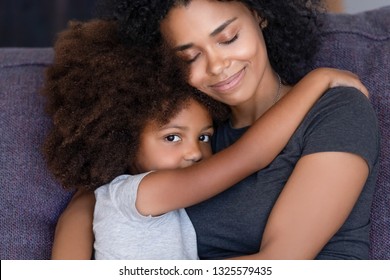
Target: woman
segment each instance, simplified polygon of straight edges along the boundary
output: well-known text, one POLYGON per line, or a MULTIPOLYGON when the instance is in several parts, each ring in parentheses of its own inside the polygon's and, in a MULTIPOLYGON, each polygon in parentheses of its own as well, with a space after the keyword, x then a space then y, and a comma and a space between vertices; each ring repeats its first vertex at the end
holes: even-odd
MULTIPOLYGON (((376 117, 368 101, 360 94, 350 88, 338 88, 329 91, 309 113, 284 150, 267 168, 254 174, 227 191, 214 198, 187 210, 197 232, 200 258, 227 258, 247 255, 251 258, 282 259, 367 259, 369 247, 370 208, 375 182, 379 147, 376 117)), ((227 1, 203 0, 179 1, 118 1, 114 3, 114 18, 121 23, 123 39, 130 45, 142 45, 166 43, 189 64, 189 83, 211 97, 228 105, 231 111, 230 119, 218 128, 214 141, 214 151, 220 151, 238 139, 251 124, 278 101, 303 75, 300 66, 308 62, 317 51, 319 42, 318 29, 320 25, 320 1, 227 1), (284 84, 279 87, 279 74, 284 84)))

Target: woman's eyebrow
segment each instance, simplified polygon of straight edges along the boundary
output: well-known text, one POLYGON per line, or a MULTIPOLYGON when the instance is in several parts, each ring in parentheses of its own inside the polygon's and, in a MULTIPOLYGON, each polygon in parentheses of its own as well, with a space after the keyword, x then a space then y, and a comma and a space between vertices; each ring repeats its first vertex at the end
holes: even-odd
POLYGON ((226 21, 221 25, 215 29, 215 30, 210 33, 210 36, 213 37, 220 33, 229 25, 237 19, 237 17, 235 17, 226 21))
MULTIPOLYGON (((238 18, 236 17, 233 18, 226 21, 210 33, 209 37, 214 37, 218 34, 220 33, 228 26, 238 18)), ((181 45, 174 48, 174 51, 183 51, 192 47, 193 47, 193 43, 189 43, 187 44, 181 45)))

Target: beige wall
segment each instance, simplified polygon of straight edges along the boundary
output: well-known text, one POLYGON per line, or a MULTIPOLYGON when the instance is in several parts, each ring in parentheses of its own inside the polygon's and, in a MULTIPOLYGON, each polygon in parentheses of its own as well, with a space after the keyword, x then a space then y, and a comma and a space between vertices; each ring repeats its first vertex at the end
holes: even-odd
POLYGON ((390 5, 390 0, 363 0, 365 1, 359 0, 325 0, 328 10, 332 12, 336 12, 355 13, 373 9, 381 7, 390 5))
POLYGON ((327 2, 327 7, 329 11, 336 12, 342 12, 344 9, 343 1, 341 0, 327 0, 324 2, 327 2))

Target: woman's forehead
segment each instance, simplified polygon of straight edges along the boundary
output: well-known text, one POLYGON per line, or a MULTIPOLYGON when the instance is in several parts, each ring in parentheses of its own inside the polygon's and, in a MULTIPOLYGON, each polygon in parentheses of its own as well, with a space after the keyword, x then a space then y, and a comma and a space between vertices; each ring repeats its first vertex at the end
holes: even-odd
POLYGON ((177 40, 181 41, 182 39, 187 38, 200 33, 203 35, 211 36, 219 31, 218 29, 223 28, 226 24, 244 16, 252 15, 248 8, 240 2, 232 1, 224 2, 220 1, 198 0, 193 0, 186 6, 180 5, 172 8, 161 23, 161 31, 164 37, 174 44, 186 42, 177 42, 177 40))

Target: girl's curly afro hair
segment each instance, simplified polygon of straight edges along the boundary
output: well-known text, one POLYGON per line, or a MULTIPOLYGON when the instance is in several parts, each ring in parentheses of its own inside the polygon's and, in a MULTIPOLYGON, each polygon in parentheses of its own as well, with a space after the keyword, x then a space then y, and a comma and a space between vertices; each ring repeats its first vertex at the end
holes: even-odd
POLYGON ((71 22, 66 30, 60 33, 54 47, 55 51, 54 63, 47 69, 43 93, 47 100, 47 112, 52 119, 53 125, 43 145, 43 152, 50 170, 65 188, 83 188, 91 190, 111 181, 120 174, 133 174, 132 167, 138 150, 140 134, 148 121, 155 121, 163 125, 179 112, 191 99, 195 99, 209 109, 215 119, 220 120, 226 116, 226 108, 187 85, 181 71, 170 55, 161 48, 131 48, 122 44, 118 37, 117 24, 111 21, 94 20, 86 23, 71 22))
MULTIPOLYGON (((277 73, 281 76, 284 83, 289 84, 294 84, 305 75, 309 64, 319 47, 320 41, 319 31, 322 24, 323 6, 323 0, 228 0, 215 0, 224 2, 233 1, 242 2, 250 9, 256 11, 267 24, 263 31, 271 64, 277 73)), ((161 44, 162 38, 160 31, 160 23, 172 7, 188 4, 193 0, 97 0, 97 13, 99 17, 118 20, 122 40, 129 45, 148 46, 161 44)))

